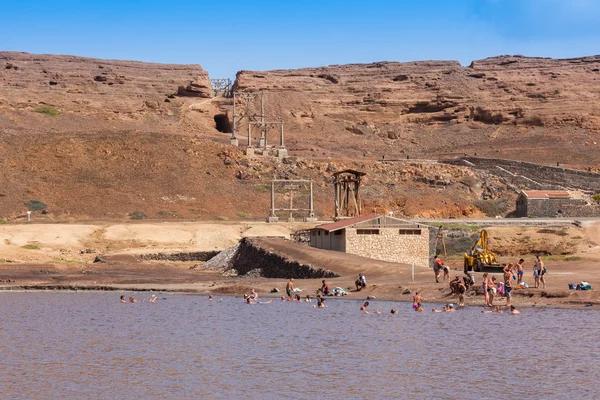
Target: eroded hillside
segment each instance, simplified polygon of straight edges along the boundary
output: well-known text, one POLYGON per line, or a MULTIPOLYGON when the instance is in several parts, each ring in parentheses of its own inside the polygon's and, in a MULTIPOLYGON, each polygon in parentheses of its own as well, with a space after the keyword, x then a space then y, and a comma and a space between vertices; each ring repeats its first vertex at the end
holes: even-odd
MULTIPOLYGON (((320 217, 329 218, 333 214, 331 173, 349 167, 367 172, 363 195, 365 213, 396 212, 399 216, 446 217, 506 215, 512 209, 518 187, 499 177, 466 167, 414 162, 415 158, 453 157, 465 153, 553 164, 558 161, 567 165, 598 169, 600 57, 565 60, 501 57, 474 62, 471 67, 440 61, 333 66, 289 71, 239 72, 235 89, 264 91, 267 120, 284 122, 290 159, 245 158, 242 148, 229 146, 229 135, 216 131, 214 116, 223 113, 231 115, 232 99, 212 97, 208 74, 198 65, 170 65, 61 56, 0 52, 0 215, 7 220, 24 214, 26 202, 37 200, 47 204, 50 214, 36 215, 36 219, 129 218, 135 210, 143 212, 146 218, 264 218, 268 213, 271 178, 311 178, 315 184, 315 210, 320 217)), ((285 203, 286 193, 278 193, 285 203)))

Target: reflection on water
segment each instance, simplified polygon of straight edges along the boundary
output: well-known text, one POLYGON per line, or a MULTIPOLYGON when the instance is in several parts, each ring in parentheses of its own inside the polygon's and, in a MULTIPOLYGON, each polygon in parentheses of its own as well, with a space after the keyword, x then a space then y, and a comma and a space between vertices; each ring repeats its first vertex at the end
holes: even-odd
POLYGON ((532 398, 596 398, 594 384, 600 372, 600 361, 597 334, 600 324, 597 311, 541 309, 523 309, 521 315, 484 314, 476 307, 452 313, 414 313, 409 303, 372 302, 371 308, 388 312, 392 306, 401 310, 399 315, 366 315, 359 312, 360 303, 352 301, 329 301, 327 309, 314 309, 305 303, 275 303, 268 305, 244 305, 241 299, 231 298, 209 302, 205 296, 161 295, 165 299, 155 303, 120 304, 117 293, 81 293, 0 293, 0 366, 2 398, 242 398, 454 398, 466 399, 527 397, 532 398))

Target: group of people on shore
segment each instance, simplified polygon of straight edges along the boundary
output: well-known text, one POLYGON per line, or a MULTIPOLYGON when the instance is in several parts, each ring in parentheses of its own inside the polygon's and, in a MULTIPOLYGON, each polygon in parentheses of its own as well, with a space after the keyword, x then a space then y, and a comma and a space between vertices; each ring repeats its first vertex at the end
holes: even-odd
MULTIPOLYGON (((509 310, 511 306, 512 291, 515 285, 518 288, 528 288, 527 284, 524 282, 525 260, 521 258, 518 262, 514 263, 504 264, 502 271, 502 281, 500 282, 496 276, 491 276, 486 272, 482 274, 482 281, 481 285, 485 299, 484 305, 488 307, 494 307, 493 300, 498 295, 502 295, 506 297, 506 306, 509 310)), ((448 281, 452 293, 459 295, 459 302, 464 304, 464 296, 470 288, 475 282, 474 273, 468 272, 461 278, 457 274, 451 282, 448 273, 449 269, 440 258, 437 254, 434 259, 433 267, 436 283, 439 283, 441 271, 444 271, 443 282, 448 281)), ((547 270, 541 256, 537 255, 534 262, 533 268, 534 288, 546 288, 546 280, 547 270)))

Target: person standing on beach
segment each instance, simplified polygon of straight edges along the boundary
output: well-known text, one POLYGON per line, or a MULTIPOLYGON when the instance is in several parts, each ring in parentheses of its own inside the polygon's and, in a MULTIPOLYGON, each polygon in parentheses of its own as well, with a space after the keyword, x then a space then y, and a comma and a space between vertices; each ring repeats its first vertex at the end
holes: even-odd
POLYGON ((536 257, 536 266, 538 270, 538 280, 539 278, 538 286, 539 288, 539 283, 541 283, 543 287, 541 288, 546 289, 546 281, 545 276, 547 272, 547 271, 541 258, 541 254, 536 257))
POLYGON ((482 288, 484 293, 485 299, 485 306, 490 306, 489 301, 488 282, 488 274, 487 272, 483 274, 482 279, 482 288))
POLYGON ((286 287, 286 293, 288 297, 288 301, 292 301, 293 299, 294 290, 293 283, 293 278, 291 278, 287 284, 286 287))
POLYGON ((511 279, 512 275, 511 268, 510 269, 508 265, 504 270, 504 288, 506 299, 506 307, 510 307, 511 296, 512 286, 511 279))
POLYGON ((541 287, 540 286, 540 265, 538 261, 539 260, 541 260, 541 257, 538 255, 536 258, 533 269, 534 283, 535 283, 534 287, 537 288, 541 287))
MULTIPOLYGON (((446 273, 446 267, 444 266, 444 262, 438 257, 440 256, 436 254, 434 260, 433 267, 436 283, 439 283, 440 272, 443 268, 444 272, 444 279, 445 281, 446 273)), ((448 278, 449 280, 449 275, 448 278)))
POLYGON ((520 259, 518 263, 516 263, 517 275, 517 284, 519 284, 523 282, 524 265, 523 266, 524 260, 525 259, 520 259))

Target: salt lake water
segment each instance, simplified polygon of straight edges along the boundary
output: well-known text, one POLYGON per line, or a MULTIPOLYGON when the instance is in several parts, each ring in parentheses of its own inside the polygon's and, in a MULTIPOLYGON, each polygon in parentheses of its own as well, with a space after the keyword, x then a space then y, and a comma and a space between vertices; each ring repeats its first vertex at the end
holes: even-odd
MULTIPOLYGON (((311 308, 309 303, 276 302, 266 305, 245 305, 240 298, 226 297, 209 302, 206 296, 161 294, 157 303, 119 303, 119 293, 80 292, 76 293, 8 293, 0 293, 0 392, 2 398, 40 399, 44 398, 185 399, 197 398, 298 399, 336 398, 351 399, 435 398, 454 399, 517 398, 600 398, 596 384, 600 374, 600 313, 592 310, 523 309, 521 315, 482 313, 478 306, 452 313, 431 313, 432 305, 425 304, 426 313, 413 313, 410 304, 373 301, 370 308, 382 310, 384 315, 366 315, 359 312, 360 302, 331 299, 324 310, 311 308), (387 314, 392 306, 400 310, 398 315, 387 314)), ((139 300, 150 298, 150 294, 132 294, 139 300)))

